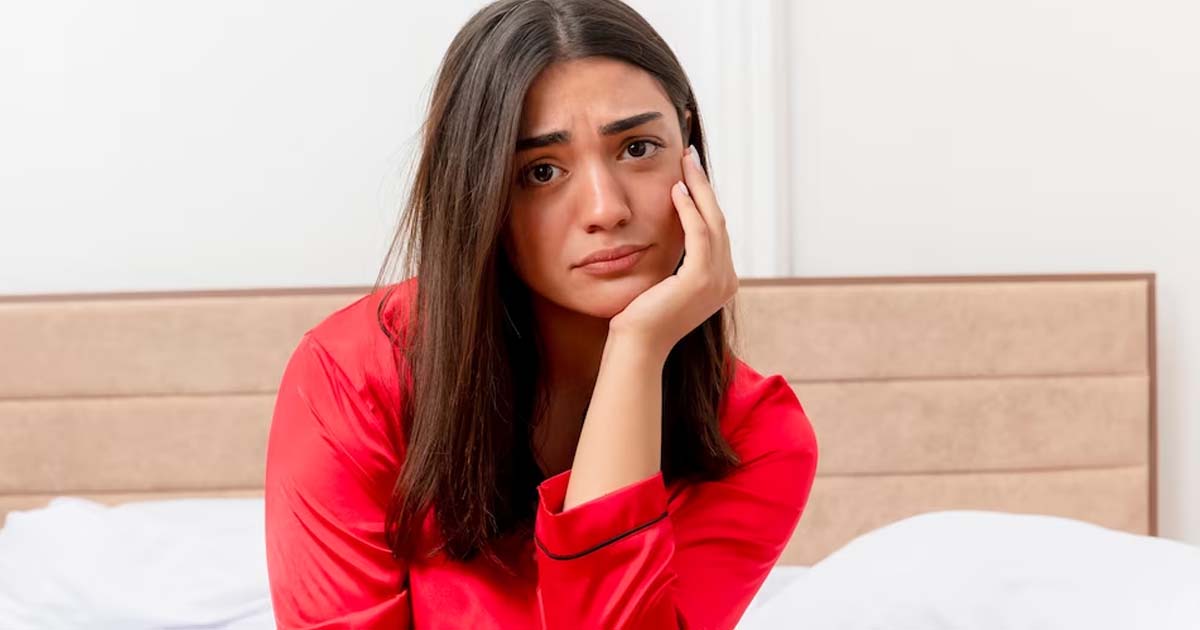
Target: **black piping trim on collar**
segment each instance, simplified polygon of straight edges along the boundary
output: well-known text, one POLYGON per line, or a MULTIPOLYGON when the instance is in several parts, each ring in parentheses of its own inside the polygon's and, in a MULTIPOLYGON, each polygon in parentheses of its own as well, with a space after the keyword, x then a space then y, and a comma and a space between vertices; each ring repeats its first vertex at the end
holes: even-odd
POLYGON ((668 516, 668 512, 665 511, 651 520, 632 529, 607 540, 581 552, 563 555, 556 554, 548 550, 544 544, 535 533, 534 538, 537 545, 545 555, 554 560, 569 560, 578 558, 593 552, 615 542, 649 527, 660 521, 668 516))

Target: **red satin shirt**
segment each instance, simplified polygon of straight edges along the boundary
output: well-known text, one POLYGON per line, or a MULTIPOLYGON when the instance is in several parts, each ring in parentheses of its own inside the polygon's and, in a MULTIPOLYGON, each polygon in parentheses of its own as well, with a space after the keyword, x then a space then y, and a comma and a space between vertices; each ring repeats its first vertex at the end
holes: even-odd
MULTIPOLYGON (((480 560, 462 564, 439 557, 405 563, 393 560, 384 535, 385 506, 404 457, 405 442, 395 411, 401 389, 389 339, 376 320, 382 290, 343 307, 306 332, 286 366, 276 399, 267 448, 265 486, 267 564, 274 611, 279 629, 342 628, 390 630, 647 628, 733 629, 782 552, 805 508, 817 465, 817 443, 808 418, 784 377, 761 375, 739 360, 733 381, 721 405, 720 427, 743 463, 720 481, 664 484, 662 471, 568 510, 562 510, 570 469, 541 482, 534 534, 521 550, 519 580, 480 560)), ((411 308, 415 279, 408 279, 384 305, 387 310, 411 308)), ((422 536, 437 536, 430 511, 422 536)))

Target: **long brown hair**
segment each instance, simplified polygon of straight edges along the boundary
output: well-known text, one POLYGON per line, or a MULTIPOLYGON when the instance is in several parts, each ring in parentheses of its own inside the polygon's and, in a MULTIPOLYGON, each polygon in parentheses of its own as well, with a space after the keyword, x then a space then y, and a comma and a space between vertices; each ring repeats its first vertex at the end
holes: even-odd
MULTIPOLYGON (((530 535, 537 508, 537 485, 545 478, 535 460, 530 436, 546 410, 546 397, 537 387, 541 353, 528 288, 509 265, 501 234, 508 218, 515 146, 525 93, 541 70, 554 62, 592 56, 612 57, 642 68, 659 81, 673 103, 683 135, 706 162, 701 120, 691 85, 673 52, 641 15, 618 0, 499 0, 479 10, 455 36, 441 63, 422 133, 422 152, 401 220, 374 288, 385 286, 390 262, 404 249, 402 277, 417 276, 416 299, 408 321, 396 326, 380 320, 385 329, 407 329, 398 343, 397 368, 411 370, 412 386, 403 395, 399 416, 408 440, 405 458, 387 510, 386 537, 396 559, 411 559, 426 512, 432 506, 444 543, 428 553, 444 552, 463 562, 480 553, 504 568, 509 566, 499 552, 501 541, 530 535), (691 112, 691 128, 685 126, 685 112, 691 112)), ((719 411, 733 372, 731 308, 727 304, 677 343, 664 364, 662 466, 664 481, 717 479, 740 462, 719 430, 719 411)))

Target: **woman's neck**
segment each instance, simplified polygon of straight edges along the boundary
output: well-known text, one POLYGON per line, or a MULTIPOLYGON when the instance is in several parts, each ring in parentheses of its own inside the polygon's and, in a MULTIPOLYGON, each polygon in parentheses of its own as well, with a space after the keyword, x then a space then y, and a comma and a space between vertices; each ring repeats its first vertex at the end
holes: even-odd
POLYGON ((566 309, 535 295, 533 302, 533 309, 544 352, 542 374, 545 384, 551 391, 562 390, 570 395, 585 393, 589 396, 596 380, 608 332, 608 320, 590 316, 566 309))
POLYGON ((581 315, 535 296, 533 307, 543 348, 539 387, 547 396, 547 407, 533 434, 533 445, 538 463, 546 477, 570 468, 580 435, 584 419, 598 375, 602 355, 608 332, 608 320, 581 315))

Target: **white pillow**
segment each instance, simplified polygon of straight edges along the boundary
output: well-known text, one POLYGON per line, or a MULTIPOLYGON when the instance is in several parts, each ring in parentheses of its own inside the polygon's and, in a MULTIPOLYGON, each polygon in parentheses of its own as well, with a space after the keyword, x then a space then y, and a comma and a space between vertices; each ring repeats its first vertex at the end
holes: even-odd
POLYGON ((791 584, 803 578, 810 567, 798 565, 776 565, 770 571, 748 606, 747 610, 755 609, 766 605, 772 598, 776 596, 791 584))
POLYGON ((274 628, 265 558, 263 499, 186 499, 134 502, 112 507, 80 498, 59 496, 42 509, 9 512, 0 536, 0 627, 9 630, 55 628, 69 629, 218 628, 245 630, 274 628))
POLYGON ((739 628, 819 628, 823 630, 932 630, 947 629, 997 630, 1114 629, 1195 630, 1200 628, 1200 548, 1170 540, 1126 533, 1071 519, 1050 516, 977 511, 943 511, 914 516, 861 535, 812 567, 801 579, 791 583, 762 606, 747 612, 739 628))

